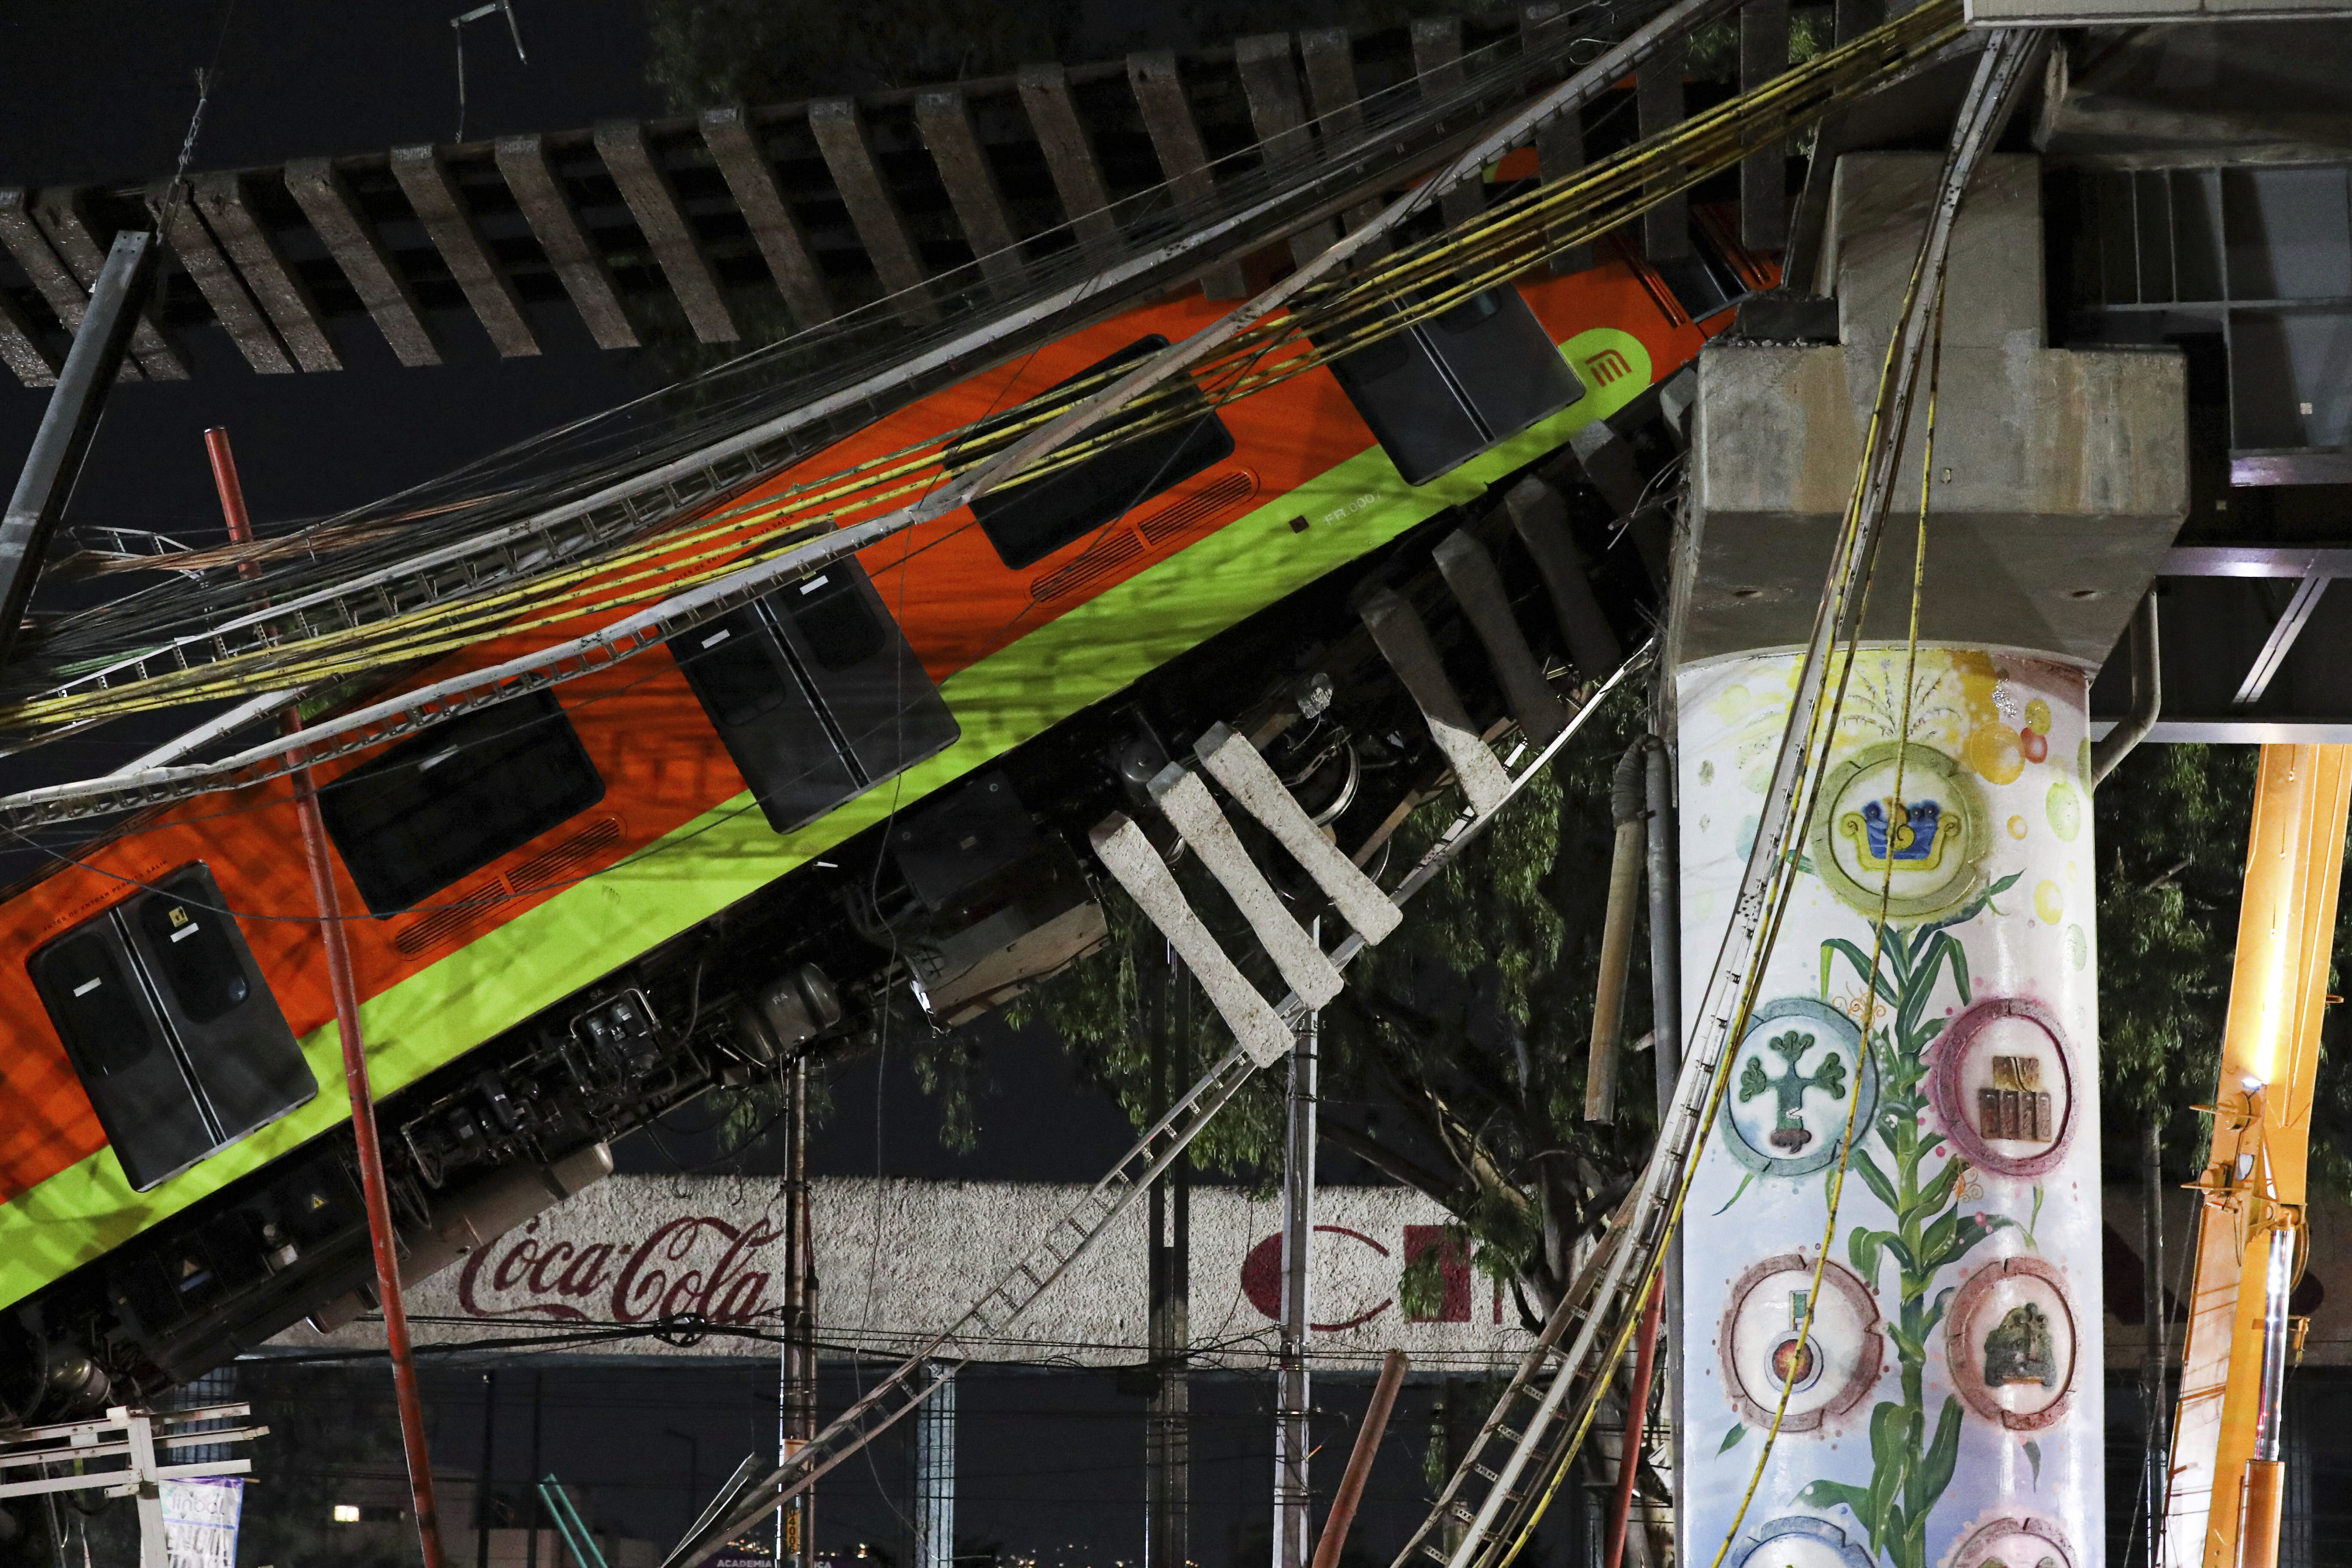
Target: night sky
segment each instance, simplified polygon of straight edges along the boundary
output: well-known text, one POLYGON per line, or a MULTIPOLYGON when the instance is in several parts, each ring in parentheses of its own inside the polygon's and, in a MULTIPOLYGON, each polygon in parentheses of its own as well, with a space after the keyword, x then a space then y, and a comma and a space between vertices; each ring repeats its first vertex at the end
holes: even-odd
MULTIPOLYGON (((81 0, 68 5, 12 5, 0 18, 1 184, 143 184, 171 168, 194 107, 198 67, 219 70, 192 168, 202 171, 450 138, 457 126, 450 0, 323 5, 284 0, 195 0, 173 5, 81 0)), ((256 376, 215 329, 177 339, 196 370, 189 383, 130 384, 114 396, 67 521, 158 530, 205 543, 222 536, 200 433, 215 425, 231 431, 251 508, 261 523, 321 516, 425 479, 518 439, 651 389, 659 377, 644 355, 595 353, 569 309, 552 306, 532 322, 549 349, 541 358, 500 362, 470 316, 436 319, 447 364, 403 371, 363 317, 330 325, 349 368, 336 374, 256 376)), ((773 1445, 774 1378, 765 1368, 621 1371, 535 1359, 500 1373, 497 1470, 510 1491, 524 1479, 534 1384, 541 1402, 542 1465, 583 1486, 592 1511, 622 1532, 669 1542, 746 1448, 773 1445)), ((1141 1402, 1103 1373, 1002 1371, 977 1374, 966 1397, 960 1535, 1053 1564, 1133 1562, 1141 1551, 1141 1402)), ((1079 1080, 1053 1040, 984 1024, 981 1146, 967 1156, 946 1152, 902 1047, 829 1068, 835 1107, 813 1151, 820 1173, 1092 1181, 1129 1142, 1125 1118, 1079 1080)), ((636 0, 518 0, 530 66, 518 65, 502 28, 478 23, 467 34, 468 139, 666 110, 644 76, 645 26, 636 0)), ((1194 1558, 1221 1567, 1248 1542, 1261 1563, 1272 1469, 1270 1380, 1226 1377, 1200 1386, 1194 1558)), ((908 1455, 888 1442, 826 1484, 820 1544, 828 1552, 868 1540, 901 1554, 908 1455)), ((1410 1394, 1383 1465, 1358 1540, 1384 1559, 1419 1514, 1418 1458, 1432 1388, 1410 1394)), ((479 1461, 482 1409, 480 1373, 440 1367, 429 1375, 438 1462, 468 1469, 479 1461)), ((161 737, 128 731, 0 762, 0 789, 105 771, 161 737)), ((719 1151, 698 1106, 665 1138, 638 1137, 621 1152, 625 1170, 701 1164, 719 1151)), ((1172 6, 1096 7, 1104 52, 1162 42, 1172 6)), ((0 385, 0 446, 12 475, 43 413, 45 393, 0 385)), ((1334 1482, 1365 1387, 1331 1387, 1322 1484, 1334 1482)), ((852 1395, 853 1373, 827 1373, 827 1412, 852 1395)), ((276 1376, 278 1397, 352 1398, 339 1383, 298 1394, 276 1376)), ((356 1423, 388 1422, 389 1402, 351 1409, 356 1423)))

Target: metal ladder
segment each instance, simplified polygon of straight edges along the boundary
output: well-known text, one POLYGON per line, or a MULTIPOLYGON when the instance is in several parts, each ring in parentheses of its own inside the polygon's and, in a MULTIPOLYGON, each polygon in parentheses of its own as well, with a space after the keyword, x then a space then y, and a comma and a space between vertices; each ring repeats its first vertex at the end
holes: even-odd
POLYGON ((1503 1568, 1520 1548, 1591 1424, 1675 1225, 1720 1096, 1719 1070, 1754 1004, 1781 905, 1797 877, 1802 835, 1828 756, 1831 655, 1841 642, 1859 636, 1859 601, 1888 508, 1927 347, 1935 329, 1953 218, 1979 161, 1994 144, 2017 84, 2037 55, 2022 29, 1990 30, 1955 130, 1895 342, 1889 353, 1844 531, 1834 552, 1731 920, 1713 967, 1670 1110, 1642 1179, 1611 1224, 1591 1264, 1573 1280, 1433 1511, 1396 1559, 1393 1568, 1421 1568, 1428 1561, 1456 1568, 1503 1568), (1573 1326, 1575 1338, 1565 1354, 1552 1351, 1573 1326), (1455 1525, 1464 1532, 1450 1548, 1444 1541, 1455 1525))

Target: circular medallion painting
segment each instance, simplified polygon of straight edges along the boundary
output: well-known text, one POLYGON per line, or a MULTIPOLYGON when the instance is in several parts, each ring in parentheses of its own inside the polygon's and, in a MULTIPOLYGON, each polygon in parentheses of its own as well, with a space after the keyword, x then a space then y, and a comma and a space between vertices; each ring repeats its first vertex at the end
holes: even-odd
POLYGON ((1864 1131, 1872 1125, 1879 1092, 1875 1064, 1863 1049, 1857 1022, 1838 1008, 1808 997, 1777 999, 1756 1009, 1734 1055, 1732 1084, 1724 1095, 1720 1115, 1727 1150, 1743 1164, 1764 1174, 1795 1177, 1811 1174, 1833 1163, 1849 1123, 1864 1131))
POLYGON ((1737 1547, 1725 1560, 1724 1568, 1874 1568, 1874 1559, 1861 1542, 1848 1540, 1843 1528, 1826 1520, 1801 1515, 1769 1521, 1757 1529, 1752 1539, 1737 1547))
POLYGON ((1981 867, 1990 845, 1990 819, 1981 794, 1953 760, 1923 742, 1882 742, 1864 747, 1831 769, 1823 786, 1811 842, 1814 870, 1842 901, 1875 915, 1885 890, 1888 914, 1900 919, 1923 919, 1956 909, 1980 889, 1983 880, 1981 867))
POLYGON ((2077 1361, 2078 1328, 2058 1269, 2038 1258, 2011 1258, 1979 1269, 1959 1288, 1946 1320, 1946 1354, 1955 1389, 1976 1413, 2013 1431, 2035 1431, 2059 1420, 2068 1405, 2077 1361))
POLYGON ((1748 1268, 1733 1285, 1717 1341, 1725 1387, 1742 1417, 1751 1425, 1769 1426, 1786 1389, 1789 1395, 1782 1432, 1811 1432, 1855 1407, 1879 1377, 1883 1352, 1878 1306, 1858 1277, 1832 1261, 1821 1271, 1819 1301, 1807 1326, 1807 1304, 1814 1289, 1814 1262, 1801 1253, 1769 1258, 1748 1268))
POLYGON ((1988 998, 1967 1008, 1948 1025, 1935 1047, 1936 1065, 1929 1082, 1930 1100, 1941 1125, 1962 1155, 1981 1171, 2014 1178, 2039 1177, 2063 1160, 2074 1126, 2076 1089, 2071 1050, 2053 1011, 2025 998, 1988 998))
POLYGON ((2060 1529, 2047 1521, 2027 1517, 1991 1519, 1970 1531, 1945 1562, 1944 1568, 2074 1568, 2075 1559, 2060 1529))

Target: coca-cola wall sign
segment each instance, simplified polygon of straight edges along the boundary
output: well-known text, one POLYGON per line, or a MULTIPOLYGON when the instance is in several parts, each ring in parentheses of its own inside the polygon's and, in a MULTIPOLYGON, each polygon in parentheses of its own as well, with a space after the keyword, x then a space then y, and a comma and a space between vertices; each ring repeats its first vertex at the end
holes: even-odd
MULTIPOLYGON (((514 1342, 579 1353, 768 1357, 781 1300, 786 1212, 781 1183, 747 1177, 613 1177, 495 1240, 407 1293, 412 1323, 419 1342, 514 1342)), ((814 1182, 811 1199, 821 1343, 837 1352, 903 1353, 957 1319, 1085 1194, 1077 1186, 846 1179, 814 1182)), ((1528 1340, 1511 1295, 1477 1269, 1443 1208, 1402 1189, 1347 1187, 1319 1193, 1311 1255, 1315 1352, 1325 1364, 1372 1366, 1388 1348, 1406 1349, 1420 1367, 1480 1369, 1517 1356, 1528 1340), (1403 1273, 1433 1255, 1433 1289, 1406 1310, 1403 1273)), ((1191 1322, 1195 1350, 1215 1365, 1264 1367, 1274 1353, 1280 1301, 1280 1202, 1235 1189, 1202 1186, 1192 1193, 1191 1322)), ((1146 1353, 1146 1205, 1137 1202, 1007 1335, 964 1344, 974 1359, 1124 1364, 1146 1353)), ((357 1346, 381 1342, 381 1324, 370 1317, 336 1332, 324 1342, 357 1346)), ((280 1346, 319 1345, 321 1337, 302 1326, 279 1338, 280 1346)))

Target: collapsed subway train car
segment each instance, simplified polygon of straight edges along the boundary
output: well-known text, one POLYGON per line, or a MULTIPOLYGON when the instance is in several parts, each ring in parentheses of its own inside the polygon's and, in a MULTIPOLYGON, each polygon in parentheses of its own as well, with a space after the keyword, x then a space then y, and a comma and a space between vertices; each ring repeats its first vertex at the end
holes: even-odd
MULTIPOLYGON (((1405 810, 1444 786, 1445 763, 1354 621, 1351 593, 1382 584, 1427 600, 1441 645, 1464 637, 1428 561, 1442 519, 1471 524, 1502 552, 1517 608, 1563 680, 1599 679, 1638 633, 1662 559, 1640 521, 1642 477, 1666 456, 1654 392, 1726 318, 1692 319, 1769 278, 1713 231, 1706 297, 1688 301, 1637 258, 1502 285, 1404 335, 898 536, 782 587, 640 661, 486 708, 320 772, 321 806, 344 899, 401 1236, 404 1278, 420 1278, 610 1170, 610 1141, 719 1084, 751 1083, 798 1051, 854 1048, 891 1013, 942 1028, 971 1019, 1092 950, 1107 931, 1084 835, 1213 722, 1246 729, 1345 850, 1373 868, 1405 810), (1533 468, 1570 492, 1568 508, 1523 485, 1507 519, 1494 499, 1533 468)), ((323 963, 286 780, 137 816, 0 903, 16 960, 0 968, 0 1420, 44 1419, 187 1381, 307 1318, 329 1325, 365 1309, 372 1277, 323 963)), ((939 434, 1200 329, 1219 312, 1196 293, 1128 311, 902 409, 816 460, 848 464, 939 434)), ((515 632, 404 677, 417 685, 531 647, 515 632)))

